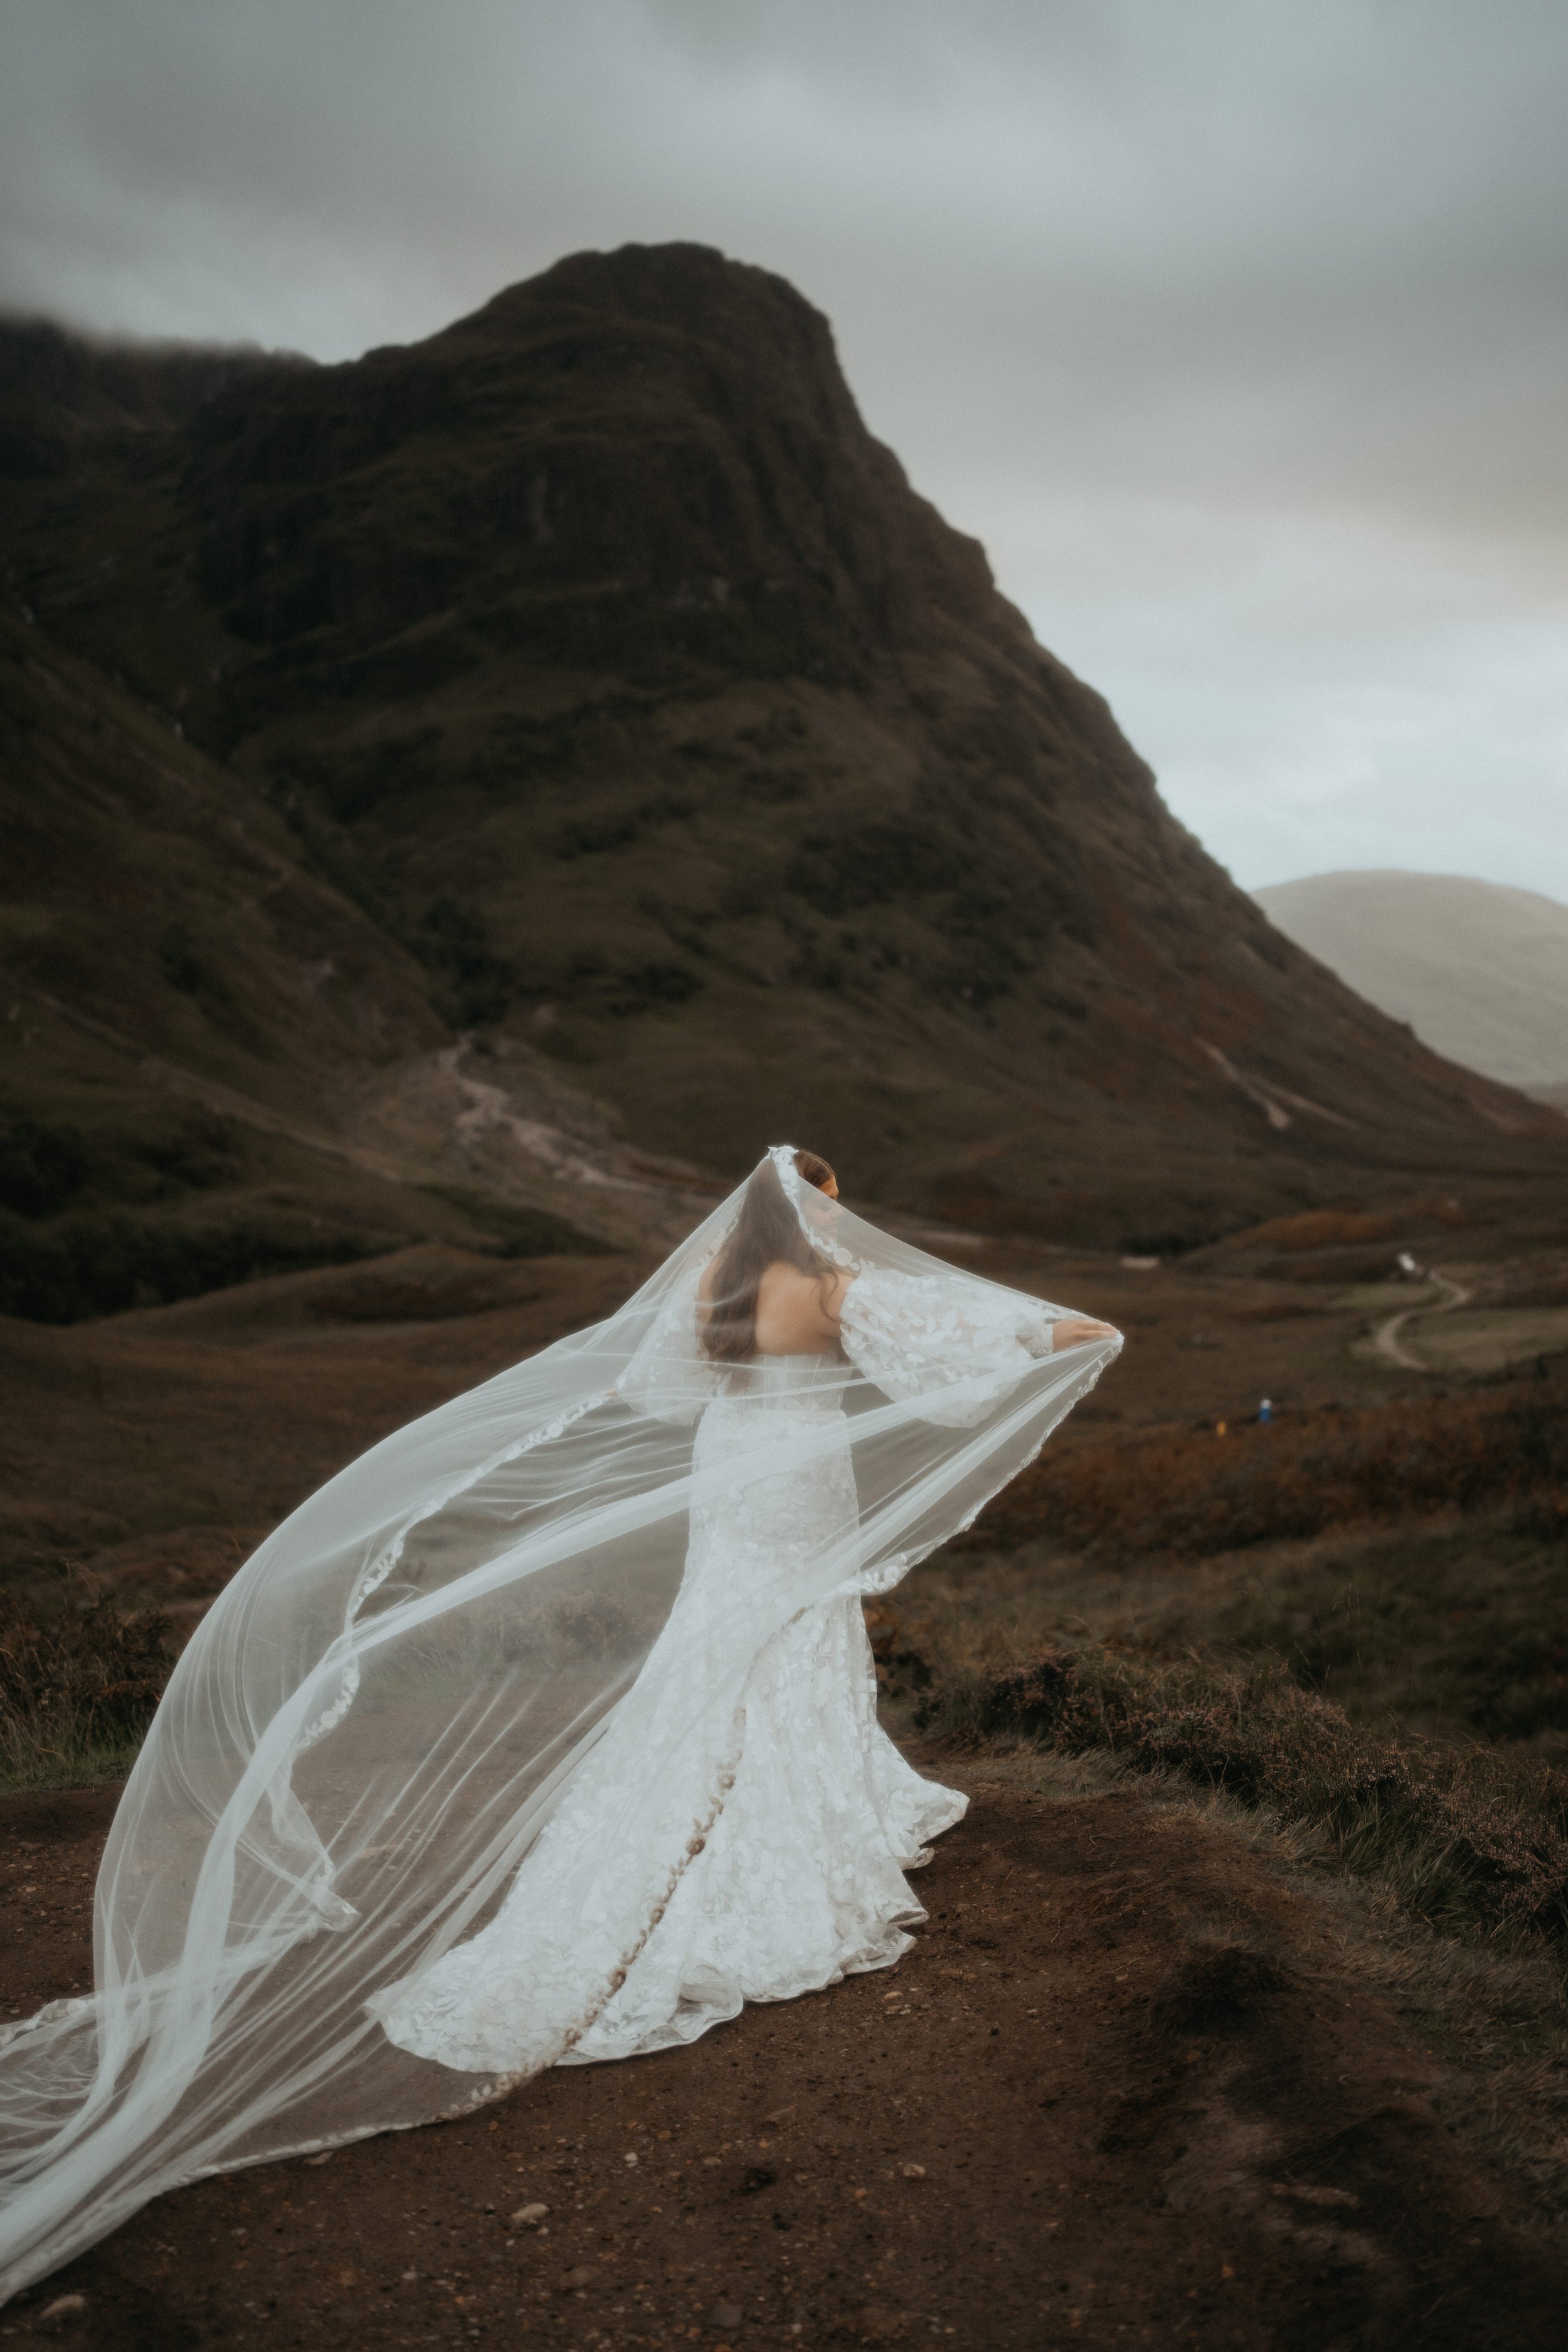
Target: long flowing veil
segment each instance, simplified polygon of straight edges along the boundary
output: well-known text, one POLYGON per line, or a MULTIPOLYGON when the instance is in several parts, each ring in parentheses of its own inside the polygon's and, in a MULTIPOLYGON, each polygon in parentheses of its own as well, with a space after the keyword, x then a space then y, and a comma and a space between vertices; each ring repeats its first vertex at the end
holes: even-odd
MULTIPOLYGON (((471 2075, 410 2054, 389 2039, 367 2005, 490 1919, 523 1857, 668 1623, 680 1584, 693 1493, 693 1430, 719 1377, 697 1334, 696 1286, 741 1211, 744 1184, 721 1203, 618 1312, 448 1402, 373 1448, 294 1511, 214 1602, 182 1656, 117 1811, 98 1883, 94 1994, 48 2006, 0 2042, 0 2292, 15 2294, 169 2187, 214 2172, 466 2112, 560 2058, 610 1997, 631 1956, 585 1970, 571 2016, 546 2007, 508 2073, 471 2075)), ((941 1264, 805 1187, 783 1146, 749 1180, 782 1182, 816 1251, 855 1277, 867 1316, 891 1334, 876 1381, 852 1366, 845 1398, 859 1520, 775 1563, 738 1562, 728 1623, 707 1628, 685 1717, 664 1724, 625 1792, 614 1841, 667 1835, 659 1798, 710 1709, 731 1708, 760 1647, 802 1610, 840 1593, 884 1590, 972 1517, 1030 1458, 1114 1351, 1115 1341, 1049 1353, 1049 1307, 941 1264)), ((769 1476, 807 1475, 823 1436, 804 1420, 769 1452, 769 1476)))

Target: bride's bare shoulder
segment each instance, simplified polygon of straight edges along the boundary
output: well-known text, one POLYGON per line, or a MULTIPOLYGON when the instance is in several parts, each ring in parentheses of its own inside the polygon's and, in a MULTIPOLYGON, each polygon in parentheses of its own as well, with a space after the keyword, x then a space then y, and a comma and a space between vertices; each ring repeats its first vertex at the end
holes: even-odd
POLYGON ((837 1309, 851 1277, 837 1267, 825 1267, 816 1272, 780 1259, 770 1265, 763 1278, 786 1295, 806 1297, 821 1302, 830 1298, 837 1309))
POLYGON ((816 1273, 782 1262, 769 1268, 763 1278, 765 1301, 775 1314, 788 1317, 803 1345, 813 1346, 837 1340, 843 1301, 852 1277, 837 1266, 816 1273))

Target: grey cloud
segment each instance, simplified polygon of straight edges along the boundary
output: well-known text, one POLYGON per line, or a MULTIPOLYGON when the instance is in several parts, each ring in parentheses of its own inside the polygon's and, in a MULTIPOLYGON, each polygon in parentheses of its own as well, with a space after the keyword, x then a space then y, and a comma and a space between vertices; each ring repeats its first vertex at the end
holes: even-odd
POLYGON ((0 255, 0 296, 132 328, 256 334, 338 356, 366 342, 421 332, 575 244, 695 234, 786 269, 835 314, 868 407, 897 433, 908 335, 870 327, 879 311, 921 316, 931 331, 919 358, 963 399, 947 433, 989 433, 1005 464, 1024 463, 1037 428, 1072 436, 1079 468, 1212 492, 1215 474, 1265 496, 1391 498, 1447 521, 1568 520, 1555 402, 1568 341, 1561 289, 1568 250, 1568 143, 1555 134, 1568 68, 1568 16, 1553 5, 1259 7, 1251 0, 948 7, 922 0, 737 7, 732 0, 590 0, 572 9, 460 0, 438 10, 386 0, 215 8, 209 0, 13 0, 1 184, 12 232, 0 255))
POLYGON ((1485 629, 1527 628, 1568 593, 1568 438, 1560 410, 1568 368, 1568 144, 1559 130, 1568 77, 1568 14, 1557 0, 3 0, 6 72, 0 92, 0 300, 129 331, 254 338, 336 355, 428 331, 567 249, 690 236, 785 272, 830 314, 867 415, 955 520, 994 543, 1006 585, 1058 636, 1081 638, 1161 762, 1202 771, 1201 723, 1161 677, 1207 679, 1215 772, 1264 766, 1268 717, 1300 730, 1304 660, 1342 719, 1359 707, 1323 603, 1362 614, 1360 645, 1402 679, 1423 578, 1441 574, 1485 629), (1295 579, 1241 654, 1226 567, 1295 579), (1208 616, 1206 637, 1150 621, 1151 580, 1208 616), (1097 509, 1123 571, 1087 547, 1081 517, 1097 509), (1245 677, 1246 743, 1218 710, 1245 677), (1366 616, 1366 538, 1382 607, 1366 616))

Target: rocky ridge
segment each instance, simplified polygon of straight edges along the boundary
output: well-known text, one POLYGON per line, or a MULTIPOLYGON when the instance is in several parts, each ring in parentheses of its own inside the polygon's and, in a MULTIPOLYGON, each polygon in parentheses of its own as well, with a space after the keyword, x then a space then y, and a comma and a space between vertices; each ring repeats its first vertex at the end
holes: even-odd
MULTIPOLYGON (((1441 1061, 1286 940, 1173 819, 1101 699, 1044 651, 994 585, 981 549, 940 519, 858 418, 824 319, 782 280, 695 246, 576 255, 424 342, 331 368, 279 356, 96 348, 35 323, 0 331, 0 461, 10 474, 7 583, 31 624, 19 663, 74 660, 198 760, 215 822, 262 810, 285 856, 399 977, 365 1002, 410 1003, 423 1064, 460 1035, 477 1040, 517 1141, 553 1085, 628 1149, 728 1177, 781 1132, 829 1150, 863 1198, 970 1225, 1148 1251, 1177 1248, 1322 1200, 1388 1201, 1453 1180, 1477 1187, 1561 1181, 1562 1121, 1510 1090, 1441 1061)), ((398 1082, 389 1028, 372 1052, 340 1039, 305 1087, 321 1124, 342 1131, 398 1082)), ((58 908, 9 943, 13 985, 63 993, 58 908)), ((25 814, 43 716, 5 763, 25 814)), ((116 979, 121 1008, 167 991, 142 940, 140 980, 116 979)), ((207 960, 236 1003, 250 986, 215 938, 207 960)), ((68 983, 86 1010, 103 976, 79 954, 68 983)))

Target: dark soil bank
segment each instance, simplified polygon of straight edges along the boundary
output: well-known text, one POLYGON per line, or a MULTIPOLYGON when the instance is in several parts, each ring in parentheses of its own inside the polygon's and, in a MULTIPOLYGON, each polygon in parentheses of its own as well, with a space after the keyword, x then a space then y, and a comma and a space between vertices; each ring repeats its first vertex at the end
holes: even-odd
MULTIPOLYGON (((1225 1831, 1118 1792, 1056 1801, 943 1757, 925 1759, 974 1796, 921 1884, 932 1917, 902 1965, 779 2009, 755 2008, 686 2053, 550 2075, 487 2114, 171 2194, 3 2314, 0 2329, 114 2352, 190 2352, 207 2345, 399 2347, 481 2342, 616 2347, 931 2344, 964 2352, 1056 2346, 1198 2345, 1243 2352, 1409 2352, 1556 2347, 1568 2276, 1513 2227, 1508 2200, 1429 2109, 1430 2063, 1373 1998, 1332 1981, 1312 1909, 1225 1831)), ((113 1797, 96 1791, 0 1802, 10 1850, 5 2003, 23 2008, 86 1979, 89 1883, 113 1797)))

